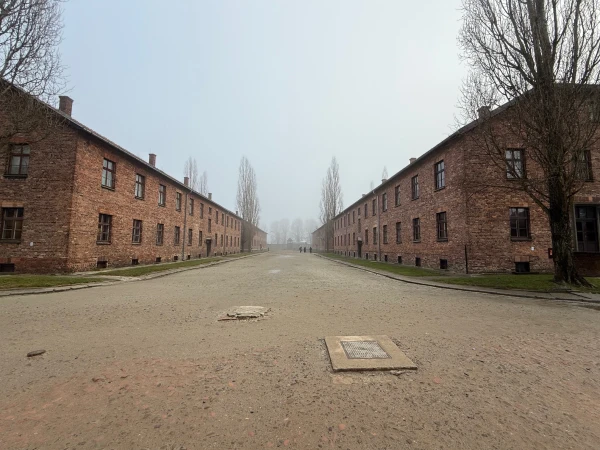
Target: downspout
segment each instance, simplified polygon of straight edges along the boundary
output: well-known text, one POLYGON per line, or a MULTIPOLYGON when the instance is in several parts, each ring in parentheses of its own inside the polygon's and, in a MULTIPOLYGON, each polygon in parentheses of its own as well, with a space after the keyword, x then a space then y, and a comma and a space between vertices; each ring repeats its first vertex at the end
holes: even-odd
POLYGON ((378 261, 381 262, 381 241, 380 236, 381 238, 380 223, 380 210, 379 197, 376 193, 376 190, 373 190, 373 194, 376 196, 377 218, 377 234, 378 256, 378 261))
POLYGON ((185 259, 185 244, 187 237, 187 209, 189 200, 188 197, 188 192, 186 192, 185 202, 184 213, 184 220, 182 233, 184 234, 181 236, 182 240, 182 255, 181 260, 184 261, 185 259))

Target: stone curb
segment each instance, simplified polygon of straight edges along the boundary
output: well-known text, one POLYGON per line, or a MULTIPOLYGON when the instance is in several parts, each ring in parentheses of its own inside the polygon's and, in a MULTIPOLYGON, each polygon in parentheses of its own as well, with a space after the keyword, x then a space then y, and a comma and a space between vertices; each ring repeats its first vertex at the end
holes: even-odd
MULTIPOLYGON (((533 291, 521 291, 479 288, 480 287, 464 287, 436 282, 420 281, 413 278, 395 275, 357 265, 344 261, 334 259, 315 253, 318 257, 350 267, 406 283, 443 289, 462 291, 514 297, 561 301, 581 303, 585 303, 600 304, 600 300, 596 300, 583 297, 577 298, 566 298, 556 297, 546 294, 540 293, 533 291)), ((578 296, 578 294, 572 294, 570 295, 578 296)))
MULTIPOLYGON (((34 288, 23 290, 10 290, 0 291, 0 298, 12 296, 43 294, 60 292, 77 290, 105 286, 109 286, 129 282, 144 281, 156 278, 159 278, 177 273, 206 268, 235 261, 257 256, 266 252, 262 252, 240 257, 234 258, 191 267, 176 268, 151 274, 145 275, 138 277, 121 277, 121 279, 114 281, 110 281, 61 286, 56 287, 38 288, 34 288)), ((97 276, 102 276, 100 272, 97 276)))

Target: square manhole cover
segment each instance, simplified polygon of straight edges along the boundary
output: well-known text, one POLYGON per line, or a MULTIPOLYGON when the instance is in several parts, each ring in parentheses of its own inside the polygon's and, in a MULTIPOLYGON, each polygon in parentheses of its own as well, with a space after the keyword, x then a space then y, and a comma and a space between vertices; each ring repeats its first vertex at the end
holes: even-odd
POLYGON ((376 341, 341 341, 341 344, 346 354, 349 359, 385 359, 390 357, 376 341))
POLYGON ((417 369, 416 365, 408 358, 388 336, 382 335, 364 335, 360 336, 329 336, 324 338, 330 358, 331 363, 334 371, 341 371, 384 370, 417 369))

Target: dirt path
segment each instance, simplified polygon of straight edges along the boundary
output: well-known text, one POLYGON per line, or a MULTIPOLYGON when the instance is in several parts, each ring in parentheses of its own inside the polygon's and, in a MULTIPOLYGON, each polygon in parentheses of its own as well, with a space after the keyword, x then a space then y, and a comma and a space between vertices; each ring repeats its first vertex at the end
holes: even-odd
POLYGON ((61 293, 0 299, 0 449, 255 449, 285 447, 301 449, 535 449, 600 448, 600 312, 572 305, 442 290, 403 284, 308 255, 271 253, 204 270, 185 272, 160 279, 61 293), (332 374, 321 338, 341 334, 388 334, 419 367, 418 372, 395 376, 388 373, 332 374), (221 313, 236 305, 259 305, 271 308, 269 317, 256 322, 217 322, 221 313), (40 348, 48 350, 44 355, 27 359, 26 352, 40 348))

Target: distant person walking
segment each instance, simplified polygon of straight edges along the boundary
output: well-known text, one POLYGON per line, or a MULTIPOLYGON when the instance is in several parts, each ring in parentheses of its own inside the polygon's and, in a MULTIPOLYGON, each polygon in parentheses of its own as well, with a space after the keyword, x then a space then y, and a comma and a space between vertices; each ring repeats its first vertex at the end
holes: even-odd
POLYGON ((304 247, 304 253, 306 253, 306 247, 304 247))
POLYGON ((312 253, 312 247, 309 248, 309 253, 312 253))
POLYGON ((302 247, 299 248, 300 253, 302 253, 302 247))

